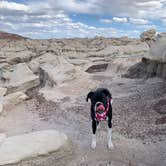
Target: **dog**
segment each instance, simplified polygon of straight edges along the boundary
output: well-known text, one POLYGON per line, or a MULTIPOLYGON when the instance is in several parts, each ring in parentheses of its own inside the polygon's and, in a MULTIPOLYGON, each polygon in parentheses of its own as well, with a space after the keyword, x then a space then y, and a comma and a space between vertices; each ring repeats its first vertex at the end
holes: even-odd
POLYGON ((90 113, 92 121, 92 137, 91 148, 94 149, 96 148, 96 133, 97 127, 101 121, 107 120, 108 126, 108 147, 109 149, 113 149, 112 136, 112 101, 112 96, 109 90, 105 88, 98 88, 96 91, 92 91, 87 94, 87 95, 86 99, 87 103, 89 98, 91 100, 91 104, 90 113))

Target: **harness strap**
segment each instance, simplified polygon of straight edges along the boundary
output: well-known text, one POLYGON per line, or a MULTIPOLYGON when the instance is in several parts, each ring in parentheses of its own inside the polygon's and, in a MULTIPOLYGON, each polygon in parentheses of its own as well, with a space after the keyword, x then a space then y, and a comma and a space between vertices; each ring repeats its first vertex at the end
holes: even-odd
MULTIPOLYGON (((105 111, 101 114, 95 112, 96 120, 101 121, 102 121, 106 120, 108 111, 109 111, 110 103, 112 106, 112 98, 111 98, 107 100, 107 107, 105 111)), ((96 106, 97 104, 96 102, 95 109, 96 111, 96 106)), ((99 103, 100 103, 100 102, 99 101, 99 103)))

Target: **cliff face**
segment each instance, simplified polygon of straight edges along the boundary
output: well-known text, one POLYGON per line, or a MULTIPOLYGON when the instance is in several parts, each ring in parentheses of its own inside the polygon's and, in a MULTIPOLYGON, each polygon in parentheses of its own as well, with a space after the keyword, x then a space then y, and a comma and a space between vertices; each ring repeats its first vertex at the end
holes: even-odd
POLYGON ((158 77, 166 79, 166 62, 164 62, 157 60, 145 58, 142 58, 142 61, 138 63, 137 63, 128 69, 127 73, 122 76, 124 76, 130 78, 145 78, 154 77, 158 77))
POLYGON ((152 60, 160 61, 161 62, 166 63, 166 33, 161 33, 160 35, 159 33, 155 39, 155 40, 150 46, 150 50, 149 54, 150 54, 152 60))
POLYGON ((143 59, 142 57, 142 62, 140 62, 131 67, 125 75, 127 77, 133 78, 152 77, 156 77, 154 76, 160 77, 166 79, 166 33, 162 33, 155 36, 155 30, 150 30, 141 34, 141 40, 147 43, 149 47, 149 52, 143 59))

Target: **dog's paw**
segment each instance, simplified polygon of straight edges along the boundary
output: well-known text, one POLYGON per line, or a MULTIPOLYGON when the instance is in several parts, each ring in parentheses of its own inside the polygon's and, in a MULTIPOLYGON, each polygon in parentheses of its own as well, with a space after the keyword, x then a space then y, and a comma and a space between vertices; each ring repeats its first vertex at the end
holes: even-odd
POLYGON ((97 125, 97 129, 100 129, 101 128, 101 124, 100 123, 97 125))
POLYGON ((92 136, 91 148, 94 149, 96 148, 96 135, 94 133, 92 136))
POLYGON ((96 147, 96 142, 94 141, 92 141, 91 146, 92 149, 95 149, 96 147))
POLYGON ((114 146, 112 142, 113 141, 108 141, 108 148, 112 150, 113 148, 114 150, 114 146))

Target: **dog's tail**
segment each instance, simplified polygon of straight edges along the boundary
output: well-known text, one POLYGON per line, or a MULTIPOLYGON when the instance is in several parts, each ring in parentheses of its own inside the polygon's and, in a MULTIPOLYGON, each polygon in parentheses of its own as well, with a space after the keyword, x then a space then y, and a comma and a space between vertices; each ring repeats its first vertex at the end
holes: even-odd
POLYGON ((91 100, 94 94, 94 91, 93 93, 92 91, 88 93, 86 99, 87 103, 88 101, 89 97, 91 100))

